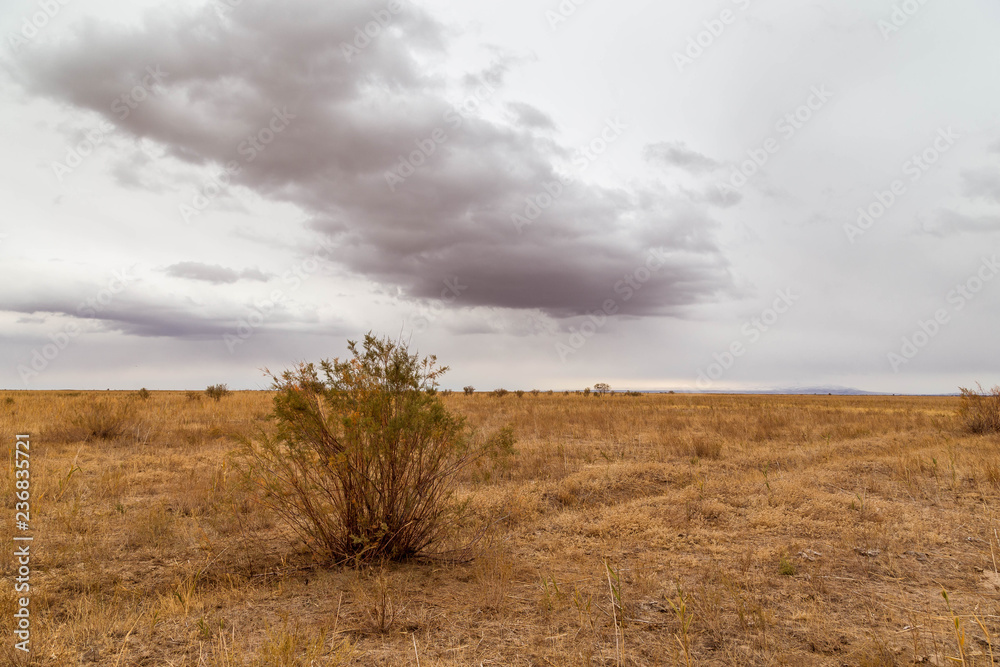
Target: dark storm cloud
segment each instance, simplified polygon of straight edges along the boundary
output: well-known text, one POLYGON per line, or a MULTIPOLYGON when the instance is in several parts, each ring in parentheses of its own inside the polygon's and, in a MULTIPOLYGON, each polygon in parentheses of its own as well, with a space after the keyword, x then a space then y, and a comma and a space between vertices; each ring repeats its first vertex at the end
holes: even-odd
POLYGON ((663 142, 647 145, 644 150, 644 158, 653 162, 657 162, 687 170, 694 173, 710 171, 720 167, 719 163, 712 159, 688 148, 684 142, 663 142))
MULTIPOLYGON (((570 151, 532 131, 552 122, 528 105, 514 105, 519 121, 510 127, 476 117, 476 107, 495 95, 511 62, 501 59, 484 71, 467 76, 457 98, 445 79, 427 73, 420 63, 445 55, 444 29, 423 11, 407 3, 380 31, 371 14, 386 8, 386 2, 299 2, 244 2, 220 20, 210 7, 190 15, 156 13, 142 27, 127 29, 87 22, 62 41, 37 50, 15 73, 28 91, 97 112, 133 136, 158 142, 170 156, 196 165, 238 165, 233 181, 272 199, 292 202, 313 215, 312 227, 329 235, 335 248, 330 257, 350 270, 417 298, 439 298, 445 280, 455 278, 468 285, 458 305, 536 308, 557 316, 575 315, 599 305, 622 277, 641 267, 650 249, 660 250, 668 260, 633 299, 620 303, 622 314, 664 314, 730 289, 731 281, 704 209, 650 190, 616 190, 562 177, 556 170, 570 151), (512 221, 515 214, 531 218, 531 225, 519 227, 512 221), (365 28, 378 34, 365 41, 365 28)), ((660 144, 651 154, 693 171, 709 169, 716 163, 678 144, 660 144)), ((188 203, 193 193, 178 193, 179 200, 188 203)), ((596 128, 610 119, 595 118, 596 128)))
POLYGON ((166 268, 164 272, 169 276, 219 284, 229 284, 234 283, 242 279, 260 281, 267 281, 269 277, 258 269, 246 269, 239 271, 218 265, 212 265, 196 262, 180 262, 166 268))

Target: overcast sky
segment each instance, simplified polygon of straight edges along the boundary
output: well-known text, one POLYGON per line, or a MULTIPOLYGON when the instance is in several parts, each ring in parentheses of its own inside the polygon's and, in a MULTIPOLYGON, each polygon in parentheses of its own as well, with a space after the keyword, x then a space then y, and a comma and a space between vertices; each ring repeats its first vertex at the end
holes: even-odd
POLYGON ((833 385, 897 393, 953 392, 960 386, 1000 384, 1000 243, 1000 49, 1000 6, 994 1, 788 0, 644 1, 568 0, 400 0, 153 2, 8 0, 0 11, 3 38, 0 176, 0 385, 7 388, 200 388, 219 381, 241 389, 267 386, 261 370, 345 354, 345 342, 369 330, 400 337, 452 367, 446 387, 564 389, 605 382, 622 389, 733 389, 833 385))

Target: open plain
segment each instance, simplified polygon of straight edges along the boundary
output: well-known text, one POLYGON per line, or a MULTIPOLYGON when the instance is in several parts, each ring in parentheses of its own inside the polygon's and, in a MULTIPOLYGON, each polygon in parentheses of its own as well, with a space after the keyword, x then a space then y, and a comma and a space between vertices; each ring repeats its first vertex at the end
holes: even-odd
MULTIPOLYGON (((575 393, 443 395, 443 402, 476 429, 515 428, 514 457, 485 460, 463 471, 454 492, 472 511, 455 540, 483 535, 463 557, 431 559, 377 568, 320 568, 293 533, 255 501, 232 457, 241 438, 269 425, 270 392, 234 392, 217 400, 189 392, 0 392, 0 424, 12 451, 15 433, 31 434, 33 665, 907 665, 991 665, 1000 630, 999 524, 1000 436, 967 434, 957 420, 958 397, 666 395, 590 397, 575 393)), ((16 592, 7 584, 0 593, 2 661, 26 665, 12 643, 16 592)), ((10 453, 0 534, 4 545, 14 544, 14 456, 10 453)), ((0 559, 8 583, 17 573, 12 547, 0 559)))

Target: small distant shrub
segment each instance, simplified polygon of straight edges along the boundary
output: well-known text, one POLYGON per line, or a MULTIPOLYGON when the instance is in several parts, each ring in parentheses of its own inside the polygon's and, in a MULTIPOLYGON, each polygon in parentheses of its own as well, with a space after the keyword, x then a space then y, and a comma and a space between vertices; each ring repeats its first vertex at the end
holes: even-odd
POLYGON ((475 387, 471 386, 465 386, 463 389, 464 394, 467 395, 473 395, 475 392, 475 387))
POLYGON ((631 397, 638 397, 642 396, 642 393, 638 391, 627 391, 624 395, 631 397))
POLYGON ((500 398, 504 397, 511 392, 503 388, 499 388, 492 391, 491 394, 492 396, 500 398))
POLYGON ((589 396, 591 392, 591 388, 590 387, 586 387, 583 391, 583 393, 585 396, 589 396))
POLYGON ((996 386, 988 392, 977 383, 977 390, 961 388, 961 404, 958 410, 958 416, 964 429, 971 433, 980 434, 1000 432, 1000 386, 996 386))
POLYGON ((783 576, 793 576, 797 574, 797 569, 794 563, 786 554, 782 554, 779 559, 779 574, 783 576))
POLYGON ((549 391, 548 389, 546 393, 549 395, 553 395, 554 391, 550 389, 549 391))
POLYGON ((202 397, 202 393, 194 391, 185 391, 185 395, 188 401, 200 401, 202 397))
POLYGON ((207 387, 204 393, 211 399, 218 401, 231 393, 226 384, 217 384, 215 385, 211 385, 207 387))
POLYGON ((111 397, 103 397, 84 405, 79 413, 73 417, 72 424, 81 431, 80 436, 84 441, 99 440, 114 440, 122 437, 135 426, 135 405, 133 401, 128 399, 118 399, 111 397))
POLYGON ((534 396, 538 396, 541 392, 537 389, 533 389, 530 393, 534 396))
POLYGON ((151 392, 143 386, 136 394, 139 399, 144 401, 148 400, 151 396, 151 392))
POLYGON ((523 398, 526 392, 523 390, 516 390, 516 392, 515 392, 518 398, 523 398))
POLYGON ((6 397, 4 401, 4 403, 8 406, 13 405, 15 401, 12 397, 6 397))

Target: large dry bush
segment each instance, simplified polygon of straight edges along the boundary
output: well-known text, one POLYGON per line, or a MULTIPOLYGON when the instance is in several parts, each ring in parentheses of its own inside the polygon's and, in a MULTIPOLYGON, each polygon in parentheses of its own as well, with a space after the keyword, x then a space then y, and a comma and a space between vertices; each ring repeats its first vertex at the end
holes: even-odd
POLYGON ((490 438, 472 438, 463 419, 448 412, 439 398, 430 391, 447 368, 437 366, 433 356, 421 360, 401 343, 367 334, 361 347, 349 340, 350 359, 301 364, 272 378, 276 392, 272 417, 277 429, 273 437, 263 433, 245 442, 244 457, 250 477, 263 491, 262 500, 284 518, 317 554, 332 562, 398 560, 428 553, 456 526, 464 509, 451 500, 454 475, 478 457, 512 447, 511 430, 502 430, 490 438))
POLYGON ((1000 386, 996 386, 988 392, 984 390, 981 385, 977 385, 977 390, 964 388, 960 388, 962 402, 958 412, 959 418, 964 428, 970 432, 979 434, 1000 432, 1000 386))

